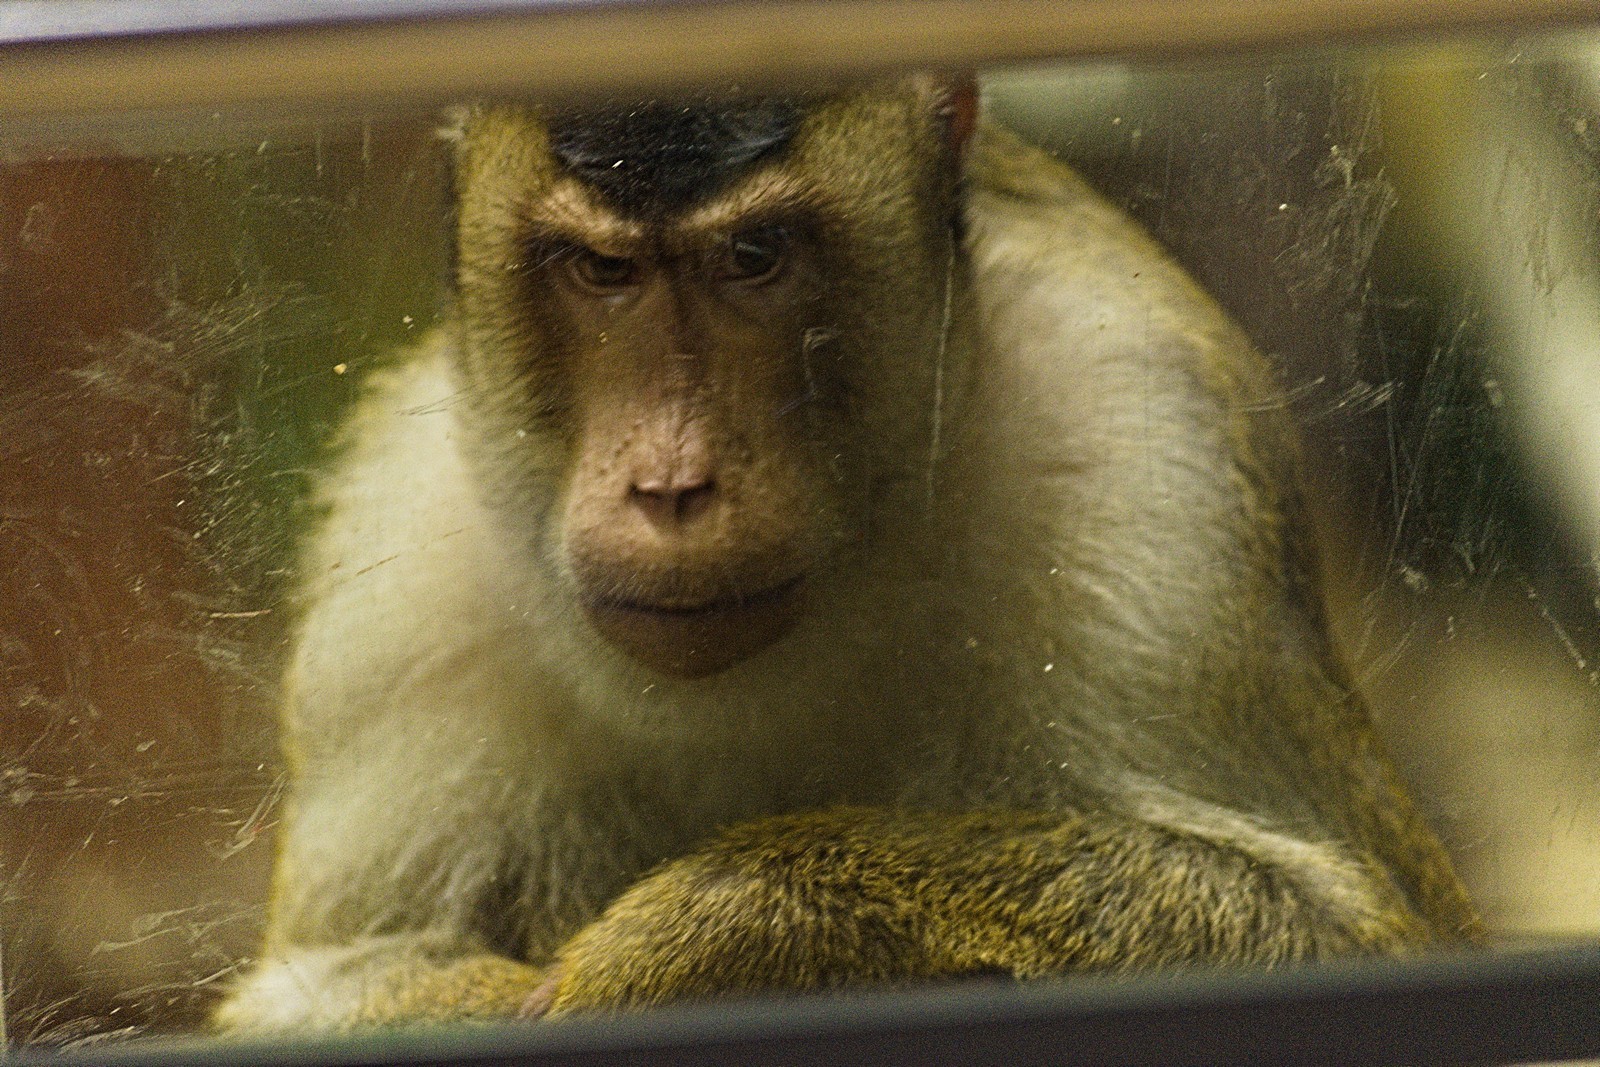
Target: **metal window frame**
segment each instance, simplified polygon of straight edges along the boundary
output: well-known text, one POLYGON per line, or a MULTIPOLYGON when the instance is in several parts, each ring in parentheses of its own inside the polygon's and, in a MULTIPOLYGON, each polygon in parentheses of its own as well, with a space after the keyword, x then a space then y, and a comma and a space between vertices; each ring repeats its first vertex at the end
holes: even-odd
POLYGON ((1405 960, 1350 961, 1269 972, 1187 972, 1117 979, 1091 978, 1022 984, 986 982, 907 991, 797 998, 664 1010, 647 1015, 545 1024, 389 1034, 343 1041, 300 1040, 231 1046, 199 1042, 107 1045, 62 1054, 22 1051, 9 1063, 39 1067, 190 1067, 429 1064, 444 1067, 749 1067, 878 1067, 890 1064, 947 1067, 1209 1067, 1226 1064, 1270 1064, 1276 1067, 1377 1067, 1386 1064, 1433 1067, 1557 1061, 1600 1056, 1600 946, 1582 946, 1508 954, 1464 953, 1405 960))
POLYGON ((1598 0, 520 0, 0 0, 0 115, 10 120, 113 110, 372 105, 388 99, 449 99, 507 91, 550 95, 723 80, 758 82, 855 73, 885 67, 964 67, 984 63, 1116 55, 1198 54, 1440 31, 1568 25, 1600 19, 1598 0))
MULTIPOLYGON (((770 82, 896 66, 950 67, 1047 58, 1203 54, 1426 33, 1600 25, 1600 0, 657 0, 200 0, 0 0, 0 125, 47 129, 52 122, 200 109, 234 114, 366 109, 509 91, 554 95, 723 79, 770 82)), ((108 1045, 63 1054, 21 1049, 0 1058, 15 1064, 410 1064, 482 1065, 871 1064, 1162 1064, 1485 1064, 1600 1056, 1600 947, 1583 945, 1512 954, 1484 953, 1336 964, 1266 973, 1204 972, 1021 985, 988 984, 680 1009, 643 1017, 377 1037, 337 1043, 310 1040, 224 1048, 187 1043, 108 1045)))

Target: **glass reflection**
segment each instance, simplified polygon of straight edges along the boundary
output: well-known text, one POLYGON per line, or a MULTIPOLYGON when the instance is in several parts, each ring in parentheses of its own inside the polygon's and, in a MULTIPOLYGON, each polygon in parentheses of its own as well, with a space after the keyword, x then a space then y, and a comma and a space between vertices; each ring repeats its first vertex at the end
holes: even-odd
MULTIPOLYGON (((271 710, 287 634, 292 546, 308 517, 305 489, 345 406, 370 371, 439 318, 446 267, 442 170, 429 113, 408 120, 250 129, 228 121, 126 150, 0 139, 0 517, 1 782, 10 813, 0 826, 0 912, 8 1029, 13 1041, 50 1042, 193 1027, 257 937, 283 783, 271 710)), ((1576 38, 1295 57, 1223 65, 1103 66, 995 72, 987 88, 992 111, 1063 155, 1167 244, 1281 367, 1292 412, 1305 435, 1313 514, 1327 552, 1334 626, 1395 754, 1498 936, 1592 935, 1600 925, 1600 830, 1591 752, 1597 738, 1595 541, 1600 535, 1600 465, 1586 358, 1600 299, 1596 286, 1595 40, 1576 38)))

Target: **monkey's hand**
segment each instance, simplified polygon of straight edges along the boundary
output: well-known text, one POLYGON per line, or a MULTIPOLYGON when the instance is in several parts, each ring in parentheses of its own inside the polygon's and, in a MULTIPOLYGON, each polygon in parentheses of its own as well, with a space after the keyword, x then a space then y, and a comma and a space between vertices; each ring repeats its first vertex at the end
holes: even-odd
POLYGON ((523 1015, 547 976, 538 968, 452 939, 424 933, 370 938, 350 945, 303 947, 268 952, 246 979, 232 991, 213 1016, 216 1027, 237 1034, 348 1030, 366 1027, 516 1018, 523 1015))
POLYGON ((770 819, 737 827, 702 851, 669 863, 638 883, 559 951, 549 986, 534 1003, 554 1016, 579 1011, 624 1009, 738 993, 832 989, 993 973, 1032 977, 1068 970, 1125 970, 1195 962, 1266 963, 1361 951, 1393 951, 1428 939, 1423 924, 1360 867, 1307 843, 1293 856, 1306 870, 1192 833, 1104 813, 1072 815, 1006 812, 951 815, 885 810, 839 809, 770 819))

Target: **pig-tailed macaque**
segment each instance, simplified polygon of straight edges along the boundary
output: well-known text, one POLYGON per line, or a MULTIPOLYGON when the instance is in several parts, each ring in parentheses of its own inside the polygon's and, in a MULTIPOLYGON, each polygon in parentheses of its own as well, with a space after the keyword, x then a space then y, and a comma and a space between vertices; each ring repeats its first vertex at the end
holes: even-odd
POLYGON ((1404 794, 1330 645, 1298 496, 1295 449, 1270 372, 1237 329, 1148 238, 1053 159, 977 118, 969 84, 918 76, 797 96, 732 96, 572 110, 494 103, 468 108, 455 131, 458 284, 450 324, 371 384, 321 490, 325 512, 302 557, 302 615, 287 681, 286 743, 293 779, 264 949, 219 1011, 223 1026, 246 1031, 560 1015, 728 995, 915 983, 978 974, 1033 976, 1404 952, 1474 937, 1478 921, 1445 855, 1404 794))

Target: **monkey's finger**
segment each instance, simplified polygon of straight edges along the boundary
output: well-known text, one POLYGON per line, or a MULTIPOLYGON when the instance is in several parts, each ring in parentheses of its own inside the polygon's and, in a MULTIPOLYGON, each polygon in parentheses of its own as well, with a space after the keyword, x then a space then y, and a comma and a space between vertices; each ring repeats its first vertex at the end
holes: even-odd
POLYGON ((552 1007, 561 978, 563 969, 558 966, 551 969, 543 981, 523 1002, 517 1013, 518 1018, 531 1020, 543 1018, 552 1007))

